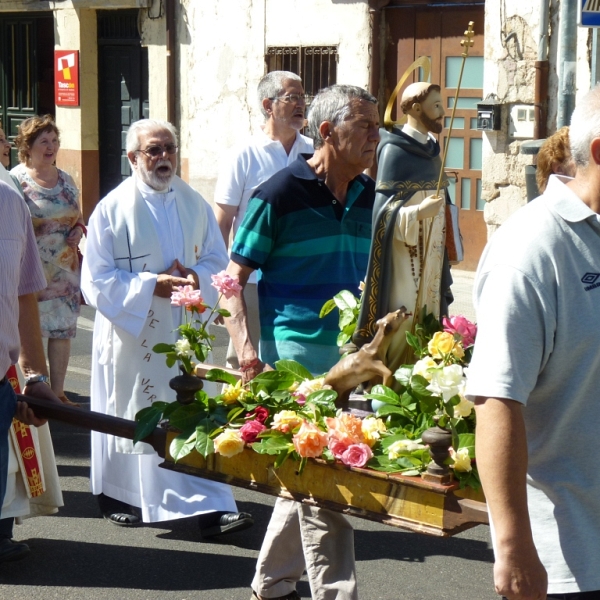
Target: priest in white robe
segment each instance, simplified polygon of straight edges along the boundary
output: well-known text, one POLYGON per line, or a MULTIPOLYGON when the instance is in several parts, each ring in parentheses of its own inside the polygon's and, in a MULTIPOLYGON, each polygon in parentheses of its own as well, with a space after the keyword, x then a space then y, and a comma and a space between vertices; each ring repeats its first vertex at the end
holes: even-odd
MULTIPOLYGON (((151 348, 158 342, 174 343, 177 338, 176 328, 183 322, 183 308, 170 306, 170 294, 184 284, 201 290, 205 302, 214 306, 218 293, 211 285, 211 276, 225 268, 228 261, 224 243, 212 211, 202 197, 175 174, 177 163, 177 138, 175 129, 169 122, 142 120, 131 125, 127 138, 127 153, 134 174, 99 202, 90 219, 82 273, 82 290, 87 302, 96 309, 92 357, 91 410, 133 420, 137 412, 157 400, 168 401, 174 399, 174 392, 168 387, 169 379, 178 374, 177 367, 167 368, 163 355, 154 353, 151 348)), ((92 432, 91 491, 97 495, 104 517, 115 524, 124 526, 200 515, 200 530, 205 537, 245 529, 253 524, 251 515, 237 512, 230 486, 159 468, 160 459, 150 445, 92 432)), ((215 391, 207 382, 205 389, 209 394, 215 391)))

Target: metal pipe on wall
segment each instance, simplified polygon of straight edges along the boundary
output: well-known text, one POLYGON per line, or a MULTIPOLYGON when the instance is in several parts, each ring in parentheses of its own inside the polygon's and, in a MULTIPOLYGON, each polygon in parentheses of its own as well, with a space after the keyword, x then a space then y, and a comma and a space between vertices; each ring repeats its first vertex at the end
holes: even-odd
POLYGON ((548 80, 549 67, 548 60, 548 41, 549 19, 549 0, 540 0, 540 15, 538 49, 538 56, 535 65, 536 73, 534 91, 534 139, 542 139, 546 137, 547 133, 548 80))
POLYGON ((575 106, 576 80, 576 57, 577 23, 574 17, 577 13, 577 0, 561 0, 559 18, 559 40, 558 44, 560 56, 558 100, 557 123, 557 129, 569 124, 571 116, 575 106))

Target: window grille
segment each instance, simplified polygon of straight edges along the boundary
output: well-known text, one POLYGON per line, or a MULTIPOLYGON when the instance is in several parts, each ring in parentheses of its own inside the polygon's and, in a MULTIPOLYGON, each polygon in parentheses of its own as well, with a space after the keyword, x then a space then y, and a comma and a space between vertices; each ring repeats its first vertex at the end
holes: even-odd
POLYGON ((140 36, 138 28, 138 22, 139 10, 110 10, 108 11, 98 11, 97 15, 98 31, 97 35, 100 41, 115 40, 140 40, 140 36))
POLYGON ((280 70, 293 72, 301 76, 308 104, 320 89, 336 83, 338 54, 336 46, 295 46, 291 47, 269 47, 265 58, 268 72, 280 70))

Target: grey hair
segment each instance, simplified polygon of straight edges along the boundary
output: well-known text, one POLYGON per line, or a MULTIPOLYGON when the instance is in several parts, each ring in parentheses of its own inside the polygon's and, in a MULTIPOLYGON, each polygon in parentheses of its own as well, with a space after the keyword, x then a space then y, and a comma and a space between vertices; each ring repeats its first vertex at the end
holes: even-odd
POLYGON ((350 104, 353 99, 363 100, 377 105, 377 99, 364 89, 356 86, 344 85, 334 85, 320 90, 314 98, 310 105, 308 116, 308 135, 314 139, 314 148, 319 150, 324 144, 324 140, 319 130, 321 124, 325 121, 331 122, 334 126, 338 126, 347 118, 350 113, 350 104))
POLYGON ((131 124, 128 130, 126 140, 126 149, 127 153, 134 152, 140 150, 140 146, 139 137, 142 132, 154 132, 158 130, 168 130, 177 146, 178 142, 177 130, 170 122, 161 120, 149 119, 141 119, 131 124))
POLYGON ((569 133, 570 145, 572 157, 577 167, 587 167, 589 164, 591 142, 595 138, 600 138, 600 85, 591 90, 578 102, 572 115, 569 133))
POLYGON ((258 102, 263 115, 266 120, 269 116, 262 104, 263 100, 266 99, 275 98, 282 94, 285 80, 302 81, 301 77, 292 72, 286 71, 273 71, 266 74, 260 81, 257 88, 258 102))

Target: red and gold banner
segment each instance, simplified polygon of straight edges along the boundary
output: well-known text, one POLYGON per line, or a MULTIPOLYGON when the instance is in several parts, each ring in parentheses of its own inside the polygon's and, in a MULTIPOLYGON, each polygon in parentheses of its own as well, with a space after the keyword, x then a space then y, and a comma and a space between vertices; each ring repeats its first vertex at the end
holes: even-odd
MULTIPOLYGON (((36 497, 42 495, 45 490, 43 478, 41 471, 31 430, 29 426, 13 418, 11 433, 16 448, 18 448, 17 457, 29 497, 36 497)), ((16 393, 20 393, 20 388, 16 369, 15 365, 11 365, 6 375, 16 393)))

